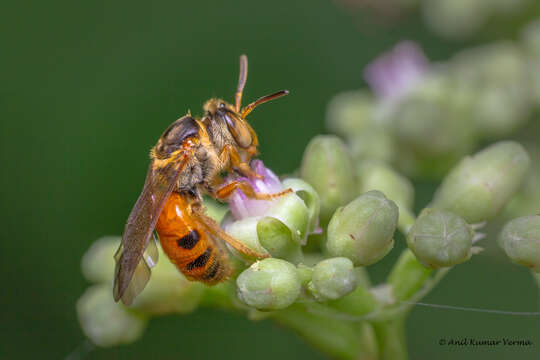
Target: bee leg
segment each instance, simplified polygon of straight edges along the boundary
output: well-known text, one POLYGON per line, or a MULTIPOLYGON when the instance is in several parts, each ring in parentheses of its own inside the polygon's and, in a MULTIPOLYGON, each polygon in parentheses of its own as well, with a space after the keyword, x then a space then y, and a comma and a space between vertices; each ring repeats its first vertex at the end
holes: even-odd
POLYGON ((249 183, 244 181, 234 181, 220 188, 212 194, 216 199, 225 199, 229 197, 236 189, 240 189, 247 197, 251 199, 264 200, 272 200, 278 197, 283 196, 292 192, 290 188, 280 192, 271 194, 265 193, 257 193, 249 183))
POLYGON ((219 156, 221 162, 224 163, 230 162, 233 167, 239 171, 242 175, 262 180, 264 179, 264 176, 258 174, 251 169, 248 163, 243 161, 237 151, 230 145, 225 145, 221 152, 219 156))
POLYGON ((247 163, 243 162, 238 164, 235 168, 239 173, 245 176, 261 180, 264 180, 264 176, 253 171, 247 163))
POLYGON ((220 238, 228 243, 232 247, 238 251, 252 257, 257 258, 266 258, 270 255, 255 251, 245 245, 244 244, 227 233, 211 218, 207 216, 196 208, 194 208, 193 216, 205 229, 211 233, 216 235, 220 238))

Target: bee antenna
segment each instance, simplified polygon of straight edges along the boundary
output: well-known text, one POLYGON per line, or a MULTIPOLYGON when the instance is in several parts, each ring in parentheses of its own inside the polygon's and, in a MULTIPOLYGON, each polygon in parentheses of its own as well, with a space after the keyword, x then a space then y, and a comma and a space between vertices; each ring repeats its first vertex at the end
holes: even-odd
POLYGON ((244 108, 241 112, 241 117, 244 118, 256 107, 259 105, 269 101, 289 94, 289 90, 282 90, 275 93, 268 95, 262 97, 251 103, 244 108))
POLYGON ((237 90, 235 94, 235 106, 236 112, 239 112, 241 107, 241 103, 243 91, 247 78, 248 64, 247 60, 247 56, 243 53, 240 57, 240 70, 237 88, 237 90))

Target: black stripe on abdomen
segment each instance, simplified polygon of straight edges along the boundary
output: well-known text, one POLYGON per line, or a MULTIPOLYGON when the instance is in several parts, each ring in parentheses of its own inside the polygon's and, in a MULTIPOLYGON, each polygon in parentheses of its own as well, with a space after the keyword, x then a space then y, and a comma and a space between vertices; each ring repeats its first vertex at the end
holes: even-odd
POLYGON ((210 280, 214 278, 220 269, 221 266, 219 262, 215 260, 214 260, 209 269, 208 268, 204 275, 203 273, 202 279, 206 280, 210 280))
POLYGON ((200 236, 197 230, 191 230, 188 234, 177 240, 177 244, 184 249, 189 250, 193 248, 199 241, 200 240, 200 236))
POLYGON ((186 268, 188 271, 205 266, 209 259, 211 254, 211 248, 207 248, 201 255, 191 262, 187 264, 186 268))

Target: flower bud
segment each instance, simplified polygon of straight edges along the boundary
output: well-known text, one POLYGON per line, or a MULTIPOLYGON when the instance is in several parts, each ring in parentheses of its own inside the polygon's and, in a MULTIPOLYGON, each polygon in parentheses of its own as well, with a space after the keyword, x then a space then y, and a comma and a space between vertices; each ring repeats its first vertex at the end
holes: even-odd
POLYGON ((301 177, 313 187, 319 195, 321 203, 321 223, 326 223, 330 218, 335 209, 351 200, 356 193, 352 162, 345 145, 342 140, 334 136, 317 136, 311 140, 304 153, 300 171, 301 177))
POLYGON ((413 207, 414 193, 414 188, 411 182, 405 177, 394 170, 389 166, 383 163, 374 161, 364 161, 357 168, 357 174, 359 181, 360 194, 372 190, 378 190, 385 194, 386 197, 396 203, 400 209, 403 208, 409 209, 413 207))
POLYGON ((451 62, 451 75, 455 93, 470 93, 471 119, 477 129, 477 133, 484 138, 498 138, 506 136, 524 123, 528 118, 532 98, 530 89, 525 56, 521 48, 515 44, 508 42, 502 42, 462 51, 451 62))
POLYGON ((305 245, 308 234, 318 231, 318 226, 320 211, 320 200, 319 196, 313 187, 303 180, 296 178, 288 178, 283 181, 283 187, 292 189, 298 197, 299 196, 304 202, 308 211, 308 225, 304 235, 301 238, 301 244, 305 245))
POLYGON ((384 163, 373 161, 366 161, 357 166, 357 174, 359 181, 359 192, 362 193, 372 190, 378 190, 385 194, 389 199, 395 202, 399 209, 399 214, 398 227, 406 233, 414 220, 414 215, 412 211, 414 196, 414 188, 411 182, 405 177, 400 174, 384 163))
POLYGON ((115 266, 113 255, 114 254, 119 245, 121 238, 118 236, 105 236, 95 241, 86 252, 83 256, 81 263, 82 272, 86 279, 92 282, 98 283, 99 282, 110 282, 113 277, 115 266))
POLYGON ((488 147, 471 157, 466 157, 450 171, 439 187, 430 206, 436 208, 450 211, 462 217, 469 223, 478 223, 489 219, 498 213, 519 187, 529 166, 529 156, 520 144, 510 141, 502 141, 488 147))
POLYGON ((368 159, 374 159, 389 162, 394 159, 396 150, 395 147, 394 139, 390 131, 381 126, 376 127, 371 127, 360 133, 349 137, 348 143, 352 158, 356 161, 368 159))
MULTIPOLYGON (((265 254, 269 254, 268 250, 263 246, 272 244, 271 236, 286 236, 278 247, 282 247, 286 244, 299 249, 300 244, 304 243, 308 233, 308 229, 315 220, 312 216, 316 213, 317 204, 309 203, 311 208, 308 207, 303 199, 298 195, 308 196, 304 193, 299 194, 293 193, 278 198, 272 201, 270 207, 265 210, 263 215, 248 217, 236 220, 231 215, 227 215, 222 222, 223 229, 253 250, 265 254), (264 225, 258 226, 259 221, 265 218, 272 218, 276 221, 266 220, 264 225), (261 239, 258 235, 261 235, 267 239, 261 239)), ((233 250, 233 253, 243 258, 247 257, 233 250)), ((286 253, 290 254, 291 247, 287 247, 286 253)), ((272 250, 278 250, 273 245, 272 250)), ((294 262, 300 260, 295 257, 294 262)), ((316 201, 312 199, 308 201, 316 201)))
POLYGON ((337 257, 324 260, 320 262, 313 268, 312 279, 308 286, 308 288, 314 297, 319 301, 336 300, 352 292, 357 286, 353 263, 349 259, 341 257, 337 257))
POLYGON ((96 285, 88 289, 77 302, 77 313, 82 328, 84 332, 95 344, 105 347, 134 342, 141 336, 146 324, 146 319, 134 313, 119 303, 115 303, 112 297, 110 285, 102 284, 96 285))
POLYGON ((490 7, 490 2, 485 0, 432 0, 422 2, 422 13, 427 24, 438 34, 450 39, 462 39, 472 34, 484 24, 489 13, 490 7))
POLYGON ((463 262, 467 260, 471 257, 472 253, 471 249, 474 232, 470 226, 460 217, 448 211, 426 208, 421 213, 407 235, 407 242, 408 246, 413 252, 420 263, 429 268, 449 267, 463 262))
POLYGON ((285 308, 294 303, 300 294, 301 286, 301 279, 295 266, 284 260, 272 258, 268 258, 261 261, 257 261, 239 275, 236 282, 238 298, 246 304, 260 310, 277 310, 285 308))
POLYGON ((398 220, 398 209, 394 202, 388 199, 380 191, 370 191, 363 194, 345 206, 338 209, 333 216, 329 224, 326 248, 331 256, 348 258, 357 266, 366 266, 375 263, 387 254, 393 247, 393 236, 398 220))
POLYGON ((536 273, 540 273, 540 215, 534 215, 517 218, 507 223, 504 227, 499 237, 499 244, 503 249, 512 261, 530 268, 536 273))
POLYGON ((257 235, 260 243, 270 254, 273 257, 281 258, 296 264, 302 261, 302 254, 299 241, 293 236, 289 228, 279 220, 273 217, 268 216, 260 219, 257 224, 257 235))
MULTIPOLYGON (((221 225, 224 230, 252 250, 262 254, 269 254, 269 252, 260 244, 257 232, 257 224, 261 217, 250 217, 235 221, 229 213, 223 220, 221 225)), ((253 259, 244 254, 237 251, 231 247, 228 246, 232 253, 239 258, 251 261, 253 261, 253 259)))
POLYGON ((453 88, 449 86, 446 74, 442 73, 432 73, 417 87, 413 93, 409 94, 395 106, 389 115, 393 125, 392 130, 399 146, 398 159, 396 163, 402 171, 411 176, 427 178, 439 178, 464 155, 472 149, 475 141, 475 126, 467 114, 468 104, 461 99, 455 96, 453 88))
POLYGON ((326 117, 326 122, 329 129, 338 134, 349 138, 351 135, 360 133, 368 127, 372 125, 372 119, 374 115, 375 103, 372 95, 368 92, 364 90, 356 91, 344 92, 337 95, 329 102, 326 117))

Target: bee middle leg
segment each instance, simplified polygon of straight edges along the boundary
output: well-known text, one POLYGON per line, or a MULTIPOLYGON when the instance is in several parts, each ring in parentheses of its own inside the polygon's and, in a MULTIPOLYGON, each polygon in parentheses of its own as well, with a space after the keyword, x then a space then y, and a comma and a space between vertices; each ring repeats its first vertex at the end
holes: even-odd
POLYGON ((272 200, 279 197, 283 196, 292 192, 290 188, 280 192, 270 194, 268 193, 259 193, 254 190, 250 183, 243 181, 234 181, 216 190, 211 194, 217 199, 225 199, 232 195, 236 189, 240 189, 247 197, 251 199, 264 200, 272 200))

